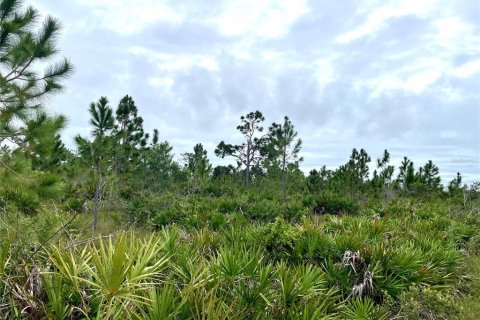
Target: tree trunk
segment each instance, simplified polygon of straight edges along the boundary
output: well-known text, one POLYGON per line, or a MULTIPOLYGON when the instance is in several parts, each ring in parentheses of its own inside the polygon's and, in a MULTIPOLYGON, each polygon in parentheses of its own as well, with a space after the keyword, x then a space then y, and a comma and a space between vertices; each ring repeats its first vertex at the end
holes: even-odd
POLYGON ((286 148, 283 149, 282 162, 281 183, 282 198, 282 202, 285 202, 286 194, 286 148))
POLYGON ((251 143, 252 142, 248 141, 247 146, 247 150, 246 159, 247 157, 246 166, 245 177, 244 184, 244 188, 248 188, 249 187, 250 169, 250 164, 251 154, 250 156, 251 150, 251 143))
POLYGON ((93 231, 95 231, 97 227, 98 217, 98 213, 100 208, 100 204, 102 193, 102 185, 103 181, 102 177, 99 177, 96 183, 94 199, 93 214, 93 220, 92 227, 93 231))

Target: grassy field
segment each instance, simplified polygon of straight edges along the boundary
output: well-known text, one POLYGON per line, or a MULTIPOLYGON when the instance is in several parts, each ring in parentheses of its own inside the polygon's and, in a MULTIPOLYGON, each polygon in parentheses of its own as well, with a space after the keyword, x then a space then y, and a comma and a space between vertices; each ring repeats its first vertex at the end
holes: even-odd
POLYGON ((20 219, 15 229, 15 216, 2 220, 2 252, 0 256, 1 294, 1 313, 5 319, 245 319, 477 319, 480 315, 480 256, 479 212, 474 205, 465 208, 436 201, 396 200, 380 206, 366 206, 354 214, 312 214, 300 206, 292 206, 277 215, 268 213, 264 203, 238 209, 234 199, 202 199, 185 197, 163 202, 162 208, 141 224, 132 224, 122 213, 102 212, 97 231, 93 234, 89 227, 90 215, 80 214, 72 221, 68 216, 53 213, 20 219), (42 233, 28 233, 30 226, 41 227, 42 233), (68 225, 51 237, 63 223, 68 225), (259 218, 257 212, 264 212, 267 217, 259 218))

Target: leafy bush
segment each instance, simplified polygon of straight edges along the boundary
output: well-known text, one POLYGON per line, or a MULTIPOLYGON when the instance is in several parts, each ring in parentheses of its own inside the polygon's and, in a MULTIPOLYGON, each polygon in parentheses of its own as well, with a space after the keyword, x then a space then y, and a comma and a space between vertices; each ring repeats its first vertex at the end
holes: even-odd
POLYGON ((274 260, 278 260, 287 258, 292 255, 295 242, 298 237, 299 233, 294 227, 289 224, 281 217, 277 217, 273 223, 270 223, 258 229, 255 233, 255 240, 259 242, 267 251, 274 260))
POLYGON ((344 198, 326 197, 317 201, 312 211, 316 214, 333 214, 337 215, 340 214, 354 214, 358 212, 358 205, 354 202, 344 198))
POLYGON ((288 221, 298 221, 303 217, 309 214, 310 210, 310 208, 304 206, 301 202, 295 201, 290 201, 283 205, 283 208, 280 209, 280 213, 281 212, 283 217, 288 221))
POLYGON ((177 221, 178 222, 185 213, 185 203, 178 197, 171 194, 153 195, 149 194, 138 198, 130 202, 129 203, 125 210, 127 217, 134 222, 142 222, 149 221, 155 226, 160 226, 177 221))
POLYGON ((458 305, 455 300, 453 292, 437 290, 427 287, 422 288, 414 285, 409 291, 403 293, 399 301, 399 315, 405 318, 414 320, 419 319, 452 319, 459 315, 458 305))
POLYGON ((469 239, 468 243, 466 244, 467 250, 471 255, 480 255, 480 235, 478 234, 469 239))
POLYGON ((281 208, 277 202, 267 199, 257 199, 259 200, 254 200, 247 203, 242 206, 242 210, 246 216, 250 219, 255 220, 260 220, 269 221, 273 220, 280 215, 281 208))
POLYGON ((241 206, 241 202, 238 199, 230 197, 222 197, 217 199, 218 210, 223 213, 232 213, 238 211, 239 207, 241 206))

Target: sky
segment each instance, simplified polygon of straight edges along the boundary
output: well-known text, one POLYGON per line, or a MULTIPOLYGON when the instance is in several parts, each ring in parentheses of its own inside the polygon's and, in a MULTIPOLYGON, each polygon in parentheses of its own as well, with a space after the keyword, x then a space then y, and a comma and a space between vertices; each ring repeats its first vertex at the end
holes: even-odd
POLYGON ((68 57, 75 67, 75 73, 65 82, 66 91, 48 100, 50 112, 66 114, 69 124, 63 135, 66 144, 72 148, 75 134, 89 135, 88 105, 106 95, 114 108, 126 93, 134 98, 147 131, 158 128, 161 140, 169 140, 178 160, 183 152, 191 152, 197 142, 206 146, 214 165, 236 162, 216 158, 213 151, 219 142, 240 143, 243 139, 236 129, 242 115, 259 109, 265 116, 265 128, 288 115, 303 141, 301 169, 306 172, 324 165, 333 169, 346 162, 353 148, 364 148, 375 161, 388 148, 394 165, 398 165, 404 156, 408 156, 418 168, 431 159, 439 168, 445 184, 460 171, 467 183, 480 180, 480 2, 476 0, 403 0, 399 1, 385 0, 146 0, 26 0, 25 3, 59 19, 64 27, 58 42, 61 56, 68 57))

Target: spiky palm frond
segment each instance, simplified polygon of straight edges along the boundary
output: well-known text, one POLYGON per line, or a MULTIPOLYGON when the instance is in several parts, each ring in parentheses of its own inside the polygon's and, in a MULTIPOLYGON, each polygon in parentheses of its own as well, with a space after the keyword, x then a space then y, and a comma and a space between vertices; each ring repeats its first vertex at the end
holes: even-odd
POLYGON ((148 299, 144 306, 140 306, 140 311, 134 313, 134 316, 140 320, 143 319, 157 319, 170 320, 177 319, 182 308, 187 301, 188 295, 181 296, 173 284, 166 284, 159 288, 153 288, 148 291, 148 299))
POLYGON ((110 237, 106 243, 102 241, 96 245, 90 245, 91 261, 87 266, 88 272, 91 278, 87 279, 83 278, 78 279, 91 287, 91 292, 103 302, 106 306, 103 315, 106 319, 115 314, 120 309, 129 315, 128 303, 139 304, 143 304, 147 301, 145 297, 142 293, 148 290, 152 284, 159 281, 160 273, 169 258, 160 256, 160 252, 162 247, 158 239, 153 236, 146 240, 131 240, 132 234, 128 234, 124 233, 114 240, 110 237))

